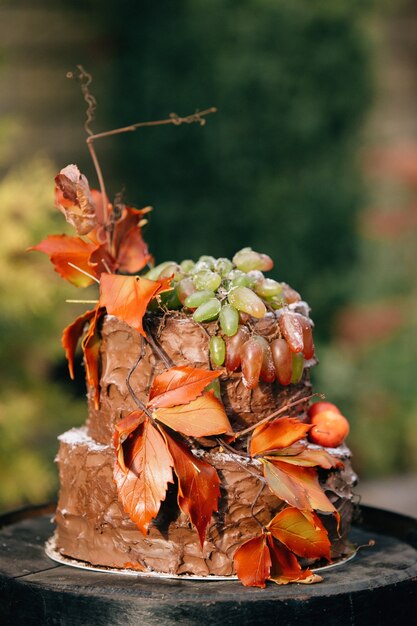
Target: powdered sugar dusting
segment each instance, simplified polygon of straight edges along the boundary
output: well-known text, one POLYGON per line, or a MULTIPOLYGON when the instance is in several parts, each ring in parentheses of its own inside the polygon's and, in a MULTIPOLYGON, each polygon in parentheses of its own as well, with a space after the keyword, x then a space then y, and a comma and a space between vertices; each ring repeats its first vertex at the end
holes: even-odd
POLYGON ((106 445, 100 444, 95 441, 89 436, 87 432, 87 428, 85 426, 78 428, 73 428, 58 436, 58 440, 63 443, 73 446, 80 445, 87 445, 90 450, 97 451, 104 451, 110 447, 106 445))

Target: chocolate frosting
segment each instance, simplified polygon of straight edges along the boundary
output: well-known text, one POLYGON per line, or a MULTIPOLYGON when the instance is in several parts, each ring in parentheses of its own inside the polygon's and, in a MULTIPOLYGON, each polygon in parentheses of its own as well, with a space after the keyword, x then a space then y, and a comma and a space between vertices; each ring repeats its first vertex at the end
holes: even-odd
MULTIPOLYGON (((222 487, 218 513, 213 515, 202 550, 196 531, 176 504, 175 488, 170 490, 158 516, 153 522, 146 537, 141 533, 123 510, 119 502, 112 474, 115 458, 112 446, 99 444, 89 437, 85 428, 71 430, 61 436, 60 450, 57 458, 60 470, 61 490, 56 516, 57 528, 56 541, 62 554, 97 565, 122 568, 131 563, 138 563, 146 569, 175 574, 216 575, 228 576, 233 574, 233 555, 239 545, 259 532, 259 526, 250 513, 260 486, 255 474, 262 475, 260 461, 240 457, 228 452, 193 450, 194 454, 205 459, 215 467, 221 477, 222 487)), ((350 467, 348 449, 342 448, 336 452, 346 465, 343 472, 327 472, 322 484, 331 499, 337 504, 342 516, 340 546, 345 541, 350 522, 352 493, 351 488, 356 478, 350 467)), ((266 524, 285 504, 265 487, 257 501, 254 513, 261 522, 266 524)), ((332 555, 337 556, 341 553, 339 545, 332 555)), ((334 539, 336 540, 335 529, 330 529, 334 539)))
MULTIPOLYGON (((199 440, 195 443, 203 445, 192 452, 203 458, 215 467, 221 480, 221 495, 218 512, 212 516, 203 548, 189 519, 178 509, 175 484, 170 486, 157 518, 151 523, 148 534, 144 536, 130 519, 119 502, 113 475, 115 453, 111 443, 115 422, 136 408, 127 388, 126 379, 133 365, 141 358, 131 378, 131 384, 137 396, 146 404, 153 377, 165 369, 165 364, 140 334, 115 317, 105 316, 101 330, 102 339, 99 358, 100 380, 99 409, 94 408, 92 389, 88 391, 89 415, 86 427, 72 430, 62 436, 58 456, 61 485, 60 497, 56 514, 56 543, 62 554, 97 565, 121 568, 133 563, 147 569, 174 574, 217 575, 228 576, 233 574, 233 554, 240 544, 259 533, 259 526, 252 513, 263 523, 267 523, 285 504, 265 486, 257 499, 260 483, 256 476, 262 474, 262 465, 258 460, 246 459, 231 452, 221 451, 215 441, 199 440)), ((220 384, 223 403, 234 429, 238 430, 256 422, 292 401, 305 398, 311 393, 309 368, 316 360, 307 362, 301 383, 285 387, 261 382, 253 391, 243 385, 241 373, 222 373, 220 384)), ((165 355, 177 365, 211 368, 208 346, 209 337, 217 330, 217 324, 199 325, 182 313, 171 313, 165 316, 147 315, 148 330, 157 341, 165 355)), ((350 465, 350 454, 346 446, 329 451, 343 460, 344 470, 320 471, 321 484, 341 515, 341 524, 338 532, 332 515, 322 517, 332 541, 332 554, 336 557, 344 552, 352 514, 352 487, 356 479, 350 465)), ((252 330, 272 340, 279 334, 276 316, 268 314, 261 320, 251 320, 252 330)), ((307 400, 286 412, 302 420, 306 419, 307 400)), ((307 305, 298 302, 302 314, 308 314, 307 305)))

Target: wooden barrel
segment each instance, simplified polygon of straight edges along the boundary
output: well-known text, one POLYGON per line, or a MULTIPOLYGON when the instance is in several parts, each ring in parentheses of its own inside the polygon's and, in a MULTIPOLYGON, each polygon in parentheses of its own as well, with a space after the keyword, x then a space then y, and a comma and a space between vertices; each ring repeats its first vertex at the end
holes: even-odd
POLYGON ((0 519, 0 619, 1 625, 119 626, 164 626, 179 623, 183 626, 230 626, 263 625, 316 626, 331 625, 344 626, 376 624, 380 626, 414 622, 417 614, 417 520, 394 513, 364 506, 360 510, 361 518, 352 531, 352 542, 366 545, 371 538, 375 540, 375 546, 361 549, 353 560, 323 573, 325 582, 310 586, 295 584, 279 587, 270 582, 265 589, 245 588, 237 581, 198 581, 136 577, 86 571, 53 562, 44 553, 44 542, 52 535, 51 509, 40 507, 3 515, 0 519))

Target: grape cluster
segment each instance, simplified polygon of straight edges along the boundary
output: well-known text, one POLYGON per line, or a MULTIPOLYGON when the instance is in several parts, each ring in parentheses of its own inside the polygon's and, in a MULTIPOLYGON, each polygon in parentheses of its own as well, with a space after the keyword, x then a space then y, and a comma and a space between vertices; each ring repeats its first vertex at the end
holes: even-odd
POLYGON ((232 259, 201 256, 197 262, 187 259, 179 263, 168 261, 153 268, 145 274, 146 278, 153 280, 172 277, 171 285, 174 289, 159 296, 161 307, 166 310, 183 310, 191 314, 194 321, 198 323, 218 321, 218 333, 212 336, 209 343, 210 357, 213 365, 218 366, 225 364, 228 371, 235 371, 241 368, 243 381, 247 388, 252 389, 262 380, 271 383, 276 380, 282 385, 300 382, 303 372, 305 359, 311 359, 314 355, 314 349, 310 319, 289 309, 288 305, 301 301, 300 295, 286 284, 265 277, 264 272, 272 270, 273 262, 269 256, 254 251, 250 248, 242 248, 232 259), (252 318, 261 319, 266 315, 267 310, 274 311, 278 319, 279 336, 270 343, 265 337, 251 333, 247 325, 252 318))

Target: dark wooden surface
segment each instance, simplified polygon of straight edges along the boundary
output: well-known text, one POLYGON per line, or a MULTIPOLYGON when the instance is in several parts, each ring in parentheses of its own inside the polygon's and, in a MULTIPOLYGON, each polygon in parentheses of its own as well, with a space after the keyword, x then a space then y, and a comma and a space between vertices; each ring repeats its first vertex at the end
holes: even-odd
POLYGON ((44 554, 44 542, 52 533, 51 513, 42 507, 0 517, 0 625, 116 626, 214 625, 233 626, 276 624, 280 626, 363 625, 392 625, 417 623, 417 520, 371 507, 361 507, 362 519, 352 532, 352 540, 358 544, 365 544, 372 538, 377 542, 374 547, 362 549, 352 561, 334 569, 324 572, 325 582, 311 586, 299 585, 277 586, 270 582, 265 590, 242 587, 238 582, 215 582, 148 579, 84 571, 55 563, 44 554))

